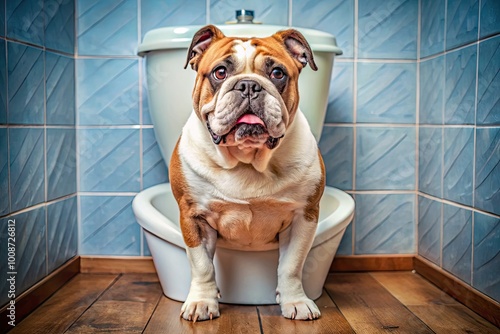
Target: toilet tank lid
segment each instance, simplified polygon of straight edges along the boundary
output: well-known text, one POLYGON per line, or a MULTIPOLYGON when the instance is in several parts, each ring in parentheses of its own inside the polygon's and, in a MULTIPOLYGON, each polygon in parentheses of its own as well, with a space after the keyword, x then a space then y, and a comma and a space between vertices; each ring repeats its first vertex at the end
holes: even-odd
MULTIPOLYGON (((191 42, 193 35, 203 26, 187 26, 167 27, 155 29, 147 32, 142 42, 138 48, 138 55, 143 56, 150 51, 169 49, 187 49, 191 42)), ((285 26, 252 24, 229 24, 227 25, 220 25, 216 26, 227 36, 248 37, 265 37, 270 36, 278 31, 290 28, 285 26)), ((313 51, 326 52, 331 52, 337 55, 341 55, 342 51, 337 44, 335 36, 328 33, 317 30, 297 27, 292 27, 302 33, 310 45, 313 51)))

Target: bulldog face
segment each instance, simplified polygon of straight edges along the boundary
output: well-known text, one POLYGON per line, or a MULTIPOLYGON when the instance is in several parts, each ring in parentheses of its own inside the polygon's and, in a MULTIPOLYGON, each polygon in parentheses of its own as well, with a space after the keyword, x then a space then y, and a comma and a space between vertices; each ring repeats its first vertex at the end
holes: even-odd
POLYGON ((267 38, 227 38, 217 27, 209 25, 199 30, 195 35, 189 49, 187 63, 198 72, 193 93, 193 106, 200 120, 204 123, 214 144, 224 146, 236 146, 240 148, 266 148, 271 150, 278 146, 287 129, 292 122, 299 104, 298 87, 298 75, 308 62, 313 70, 317 70, 310 47, 305 39, 298 31, 291 29, 279 32, 267 38))

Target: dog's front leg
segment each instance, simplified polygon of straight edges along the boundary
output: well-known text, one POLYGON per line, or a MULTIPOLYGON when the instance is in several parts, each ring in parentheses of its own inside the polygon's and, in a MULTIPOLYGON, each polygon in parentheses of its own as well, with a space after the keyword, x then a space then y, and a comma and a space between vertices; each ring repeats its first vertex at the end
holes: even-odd
POLYGON ((276 298, 281 307, 282 315, 287 318, 305 320, 319 318, 321 314, 315 303, 305 295, 302 283, 302 272, 305 261, 311 247, 314 238, 317 222, 307 221, 304 217, 296 216, 290 227, 279 234, 279 246, 280 254, 278 270, 278 285, 276 298))
MULTIPOLYGON (((192 275, 190 290, 188 296, 181 309, 181 315, 185 320, 194 321, 212 319, 220 316, 218 303, 219 293, 215 279, 215 271, 213 261, 217 236, 217 232, 205 223, 194 222, 192 225, 195 229, 194 233, 200 233, 201 238, 201 243, 194 247, 185 247, 191 267, 191 277, 192 275)), ((189 224, 184 224, 185 228, 189 224)))

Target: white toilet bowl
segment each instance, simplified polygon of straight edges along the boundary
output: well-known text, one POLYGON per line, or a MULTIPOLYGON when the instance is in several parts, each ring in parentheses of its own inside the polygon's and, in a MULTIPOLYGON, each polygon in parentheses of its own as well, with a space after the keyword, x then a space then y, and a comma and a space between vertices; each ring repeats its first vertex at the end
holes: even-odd
MULTIPOLYGON (((201 26, 161 28, 148 32, 139 48, 139 55, 145 57, 150 112, 160 150, 167 165, 183 126, 192 111, 191 94, 196 72, 183 69, 192 36, 201 26)), ((179 213, 177 204, 167 183, 147 189, 138 194, 133 202, 133 210, 138 222, 143 227, 165 296, 182 302, 187 296, 190 284, 190 269, 185 250, 185 246, 179 226, 179 213)), ((222 296, 221 302, 244 304, 274 304, 277 281, 278 249, 266 251, 239 251, 216 247, 215 259, 216 280, 222 296)), ((303 283, 306 294, 313 299, 320 296, 333 259, 345 230, 352 219, 354 210, 354 201, 349 195, 337 189, 327 187, 320 203, 320 219, 312 248, 306 261, 303 272, 303 283)), ((300 108, 306 117, 317 140, 321 135, 328 99, 330 79, 335 55, 341 54, 334 36, 315 30, 298 28, 310 44, 319 71, 314 72, 306 66, 299 78, 300 108)), ((288 27, 262 25, 234 25, 218 26, 227 36, 252 37, 265 37, 288 27)))

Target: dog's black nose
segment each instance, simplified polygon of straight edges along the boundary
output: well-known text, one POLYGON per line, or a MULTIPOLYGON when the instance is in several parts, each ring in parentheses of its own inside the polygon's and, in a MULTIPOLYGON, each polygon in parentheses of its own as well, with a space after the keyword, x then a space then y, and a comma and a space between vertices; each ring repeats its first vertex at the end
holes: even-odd
POLYGON ((235 86, 235 90, 239 90, 241 93, 242 97, 247 98, 249 98, 248 97, 252 99, 257 97, 260 91, 262 91, 262 86, 258 83, 256 81, 250 80, 240 80, 235 86))

